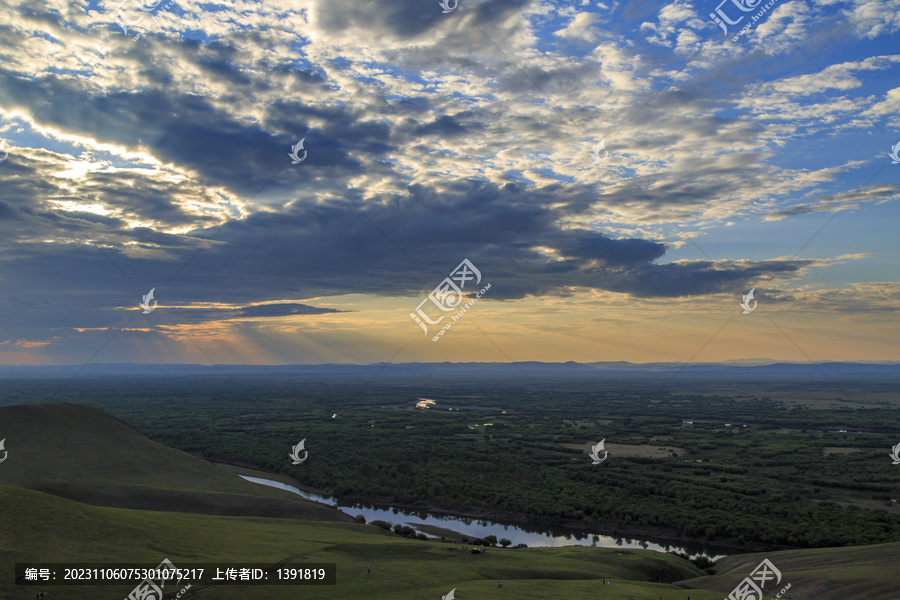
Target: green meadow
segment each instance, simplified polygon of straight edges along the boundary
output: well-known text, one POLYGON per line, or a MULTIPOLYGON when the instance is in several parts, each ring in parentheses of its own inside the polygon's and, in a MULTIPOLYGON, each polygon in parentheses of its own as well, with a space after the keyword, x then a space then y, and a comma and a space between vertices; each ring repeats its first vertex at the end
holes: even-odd
POLYGON ((792 587, 786 599, 892 600, 900 583, 900 543, 864 547, 802 550, 736 556, 718 561, 722 574, 707 576, 689 562, 672 555, 634 549, 620 555, 618 550, 584 547, 528 549, 492 549, 484 555, 473 555, 454 544, 404 539, 369 525, 252 517, 231 517, 97 507, 3 484, 0 488, 3 536, 0 542, 0 560, 4 566, 0 594, 3 599, 33 598, 38 590, 50 591, 51 598, 83 599, 124 598, 133 586, 61 586, 27 587, 11 585, 14 562, 123 562, 156 563, 166 557, 180 568, 203 562, 243 563, 326 562, 337 564, 336 586, 211 586, 195 588, 191 595, 222 599, 261 598, 283 599, 308 598, 438 599, 455 587, 457 598, 551 598, 645 600, 720 600, 765 557, 774 562, 792 587))
MULTIPOLYGON (((202 562, 244 563, 315 562, 336 563, 338 584, 331 586, 207 586, 196 593, 218 598, 262 597, 280 599, 303 597, 327 599, 348 598, 439 598, 454 588, 459 599, 490 597, 543 598, 619 598, 712 599, 721 596, 711 592, 687 591, 674 585, 652 582, 654 578, 684 579, 701 575, 702 571, 678 557, 642 550, 619 556, 615 551, 581 547, 521 550, 492 549, 484 555, 473 555, 452 544, 404 539, 369 525, 248 517, 230 517, 95 507, 24 489, 0 486, 4 533, 0 557, 7 570, 0 592, 4 598, 31 598, 40 589, 10 586, 9 566, 16 561, 105 562, 157 562, 167 558, 179 567, 202 562), (603 587, 601 578, 611 579, 613 584, 603 587)), ((133 586, 71 586, 53 588, 53 597, 77 598, 123 598, 133 586)))

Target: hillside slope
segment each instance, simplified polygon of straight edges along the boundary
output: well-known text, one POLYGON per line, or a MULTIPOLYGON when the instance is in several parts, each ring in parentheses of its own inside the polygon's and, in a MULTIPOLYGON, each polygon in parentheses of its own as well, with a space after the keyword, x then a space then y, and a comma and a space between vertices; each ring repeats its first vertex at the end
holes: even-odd
POLYGON ((190 590, 190 598, 197 592, 204 598, 243 600, 262 598, 268 600, 325 599, 412 600, 439 598, 455 587, 457 599, 494 598, 592 600, 659 600, 722 600, 719 593, 683 589, 666 581, 699 575, 702 571, 676 556, 645 550, 622 551, 585 547, 531 550, 492 549, 483 555, 474 555, 455 544, 405 539, 368 524, 216 516, 96 507, 21 488, 0 485, 0 598, 7 600, 31 600, 38 591, 46 591, 49 597, 70 600, 122 599, 135 586, 14 586, 11 566, 16 562, 140 562, 158 564, 164 557, 183 569, 197 563, 261 563, 272 566, 292 556, 294 561, 335 563, 337 570, 336 586, 284 586, 250 587, 219 585, 190 590), (604 587, 600 580, 611 579, 613 584, 604 587), (501 594, 496 582, 504 581, 501 594))
POLYGON ((229 515, 278 517, 317 520, 350 521, 349 517, 334 509, 304 500, 291 493, 250 483, 222 468, 188 454, 151 441, 126 424, 94 407, 72 403, 45 403, 0 407, 0 429, 6 440, 7 459, 0 467, 0 484, 13 485, 99 506, 229 515))
POLYGON ((900 571, 896 568, 900 563, 900 542, 854 547, 805 549, 732 556, 716 561, 716 575, 683 581, 683 585, 717 591, 726 596, 739 583, 752 572, 762 560, 767 558, 783 575, 779 587, 770 582, 765 591, 774 595, 790 582, 792 588, 782 597, 794 600, 897 600, 900 596, 900 571))

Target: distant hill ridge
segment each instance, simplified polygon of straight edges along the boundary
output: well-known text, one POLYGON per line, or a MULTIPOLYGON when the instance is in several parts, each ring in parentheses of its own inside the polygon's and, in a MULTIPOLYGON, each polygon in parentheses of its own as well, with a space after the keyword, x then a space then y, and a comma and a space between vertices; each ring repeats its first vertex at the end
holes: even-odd
POLYGON ((599 376, 617 373, 630 374, 675 373, 691 374, 756 375, 851 375, 900 375, 900 362, 839 362, 801 363, 781 362, 759 359, 714 363, 630 363, 626 361, 581 363, 574 362, 554 363, 531 361, 512 363, 403 363, 389 364, 379 363, 364 365, 352 364, 286 365, 213 365, 134 363, 98 363, 85 366, 77 365, 34 366, 18 365, 0 365, 0 377, 70 377, 76 373, 82 378, 93 376, 121 376, 185 375, 222 376, 223 371, 229 375, 349 375, 370 376, 376 373, 402 375, 463 374, 492 376, 497 375, 519 375, 523 372, 540 375, 570 375, 599 376))

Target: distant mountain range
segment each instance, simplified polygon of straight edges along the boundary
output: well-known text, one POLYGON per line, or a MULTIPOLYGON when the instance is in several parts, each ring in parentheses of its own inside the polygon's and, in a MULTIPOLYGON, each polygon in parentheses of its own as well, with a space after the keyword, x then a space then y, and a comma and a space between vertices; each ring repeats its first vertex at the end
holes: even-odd
POLYGON ((675 373, 701 375, 838 375, 900 375, 900 362, 825 362, 816 364, 778 362, 761 359, 685 365, 681 363, 578 362, 550 363, 529 361, 516 363, 412 363, 355 365, 350 364, 290 365, 206 365, 184 364, 118 363, 101 363, 86 365, 25 366, 21 365, 0 365, 0 377, 71 377, 77 373, 80 377, 125 375, 129 376, 180 375, 211 376, 222 375, 349 375, 370 376, 378 373, 382 375, 428 376, 432 375, 517 376, 523 373, 548 376, 561 375, 601 376, 612 374, 658 374, 675 373))

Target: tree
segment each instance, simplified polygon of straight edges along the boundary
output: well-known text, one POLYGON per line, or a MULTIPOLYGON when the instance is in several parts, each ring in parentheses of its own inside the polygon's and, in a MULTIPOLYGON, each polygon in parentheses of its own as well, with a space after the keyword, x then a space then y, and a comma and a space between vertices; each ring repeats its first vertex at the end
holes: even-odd
POLYGON ((500 545, 504 547, 505 548, 512 544, 511 540, 504 538, 503 538, 499 540, 500 545))

